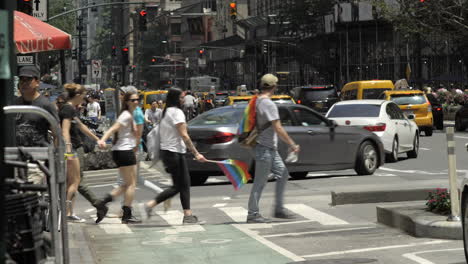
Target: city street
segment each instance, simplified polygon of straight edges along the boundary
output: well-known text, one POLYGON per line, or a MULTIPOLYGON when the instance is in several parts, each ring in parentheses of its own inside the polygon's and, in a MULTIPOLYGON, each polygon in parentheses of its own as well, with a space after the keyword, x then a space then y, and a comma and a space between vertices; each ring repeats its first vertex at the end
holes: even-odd
MULTIPOLYGON (((446 240, 412 237, 398 230, 376 223, 376 204, 352 204, 331 207, 331 192, 350 191, 391 190, 448 187, 446 144, 444 132, 436 131, 432 137, 421 136, 420 156, 416 159, 408 159, 402 154, 398 163, 386 164, 371 176, 356 176, 354 171, 318 172, 309 173, 306 180, 290 180, 286 194, 286 207, 298 217, 290 222, 277 219, 271 224, 245 224, 247 204, 251 183, 236 192, 224 177, 211 177, 204 186, 192 187, 192 210, 205 224, 185 226, 181 225, 182 213, 178 197, 173 199, 171 208, 167 213, 160 207, 151 219, 145 219, 142 225, 121 225, 118 216, 120 209, 119 202, 113 202, 108 217, 99 225, 94 224, 95 211, 82 197, 78 197, 76 213, 87 220, 83 223, 70 223, 72 263, 152 263, 325 263, 389 263, 454 264, 465 263, 462 240, 446 240)), ((86 177, 93 190, 100 196, 112 189, 117 170, 86 171, 86 177)), ((468 172, 467 153, 464 146, 468 141, 468 132, 455 134, 458 175, 460 180, 468 172)), ((266 188, 261 203, 261 213, 271 218, 274 198, 274 182, 270 182, 266 188)), ((145 163, 142 171, 149 180, 164 186, 171 183, 145 163)), ((143 202, 154 197, 149 191, 138 188, 135 205, 138 216, 143 215, 143 202)))

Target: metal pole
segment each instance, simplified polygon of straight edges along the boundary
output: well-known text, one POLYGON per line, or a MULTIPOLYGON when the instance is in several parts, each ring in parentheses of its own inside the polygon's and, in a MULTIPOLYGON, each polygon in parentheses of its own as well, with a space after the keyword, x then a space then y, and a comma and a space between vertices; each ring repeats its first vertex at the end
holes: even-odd
POLYGON ((60 62, 61 74, 61 78, 62 86, 65 82, 66 84, 66 75, 65 58, 65 52, 66 51, 62 50, 60 52, 60 62))
POLYGON ((451 214, 447 220, 450 221, 460 221, 460 204, 459 199, 457 179, 456 164, 455 146, 454 135, 454 127, 447 127, 446 130, 447 145, 448 161, 448 166, 449 178, 450 190, 451 210, 451 214))
POLYGON ((82 63, 83 63, 81 54, 83 49, 82 32, 83 28, 82 24, 83 20, 81 13, 78 19, 78 49, 77 53, 78 71, 78 79, 80 80, 79 83, 82 84, 82 63))
POLYGON ((2 172, 0 178, 0 211, 2 214, 0 217, 0 264, 5 262, 6 249, 7 219, 5 213, 5 201, 6 189, 4 183, 5 179, 13 177, 13 168, 4 165, 4 147, 5 147, 15 143, 10 140, 14 139, 15 130, 11 128, 9 120, 3 111, 3 106, 7 105, 12 102, 13 94, 13 77, 16 67, 16 60, 13 36, 13 12, 16 8, 16 1, 0 1, 0 10, 6 10, 7 14, 7 23, 6 21, 7 32, 1 32, 4 33, 5 44, 2 49, 8 47, 9 51, 7 62, 6 68, 8 67, 11 73, 11 77, 4 79, 0 79, 0 105, 0 126, 4 129, 0 129, 0 171, 2 172), (5 129, 9 127, 10 129, 5 129))

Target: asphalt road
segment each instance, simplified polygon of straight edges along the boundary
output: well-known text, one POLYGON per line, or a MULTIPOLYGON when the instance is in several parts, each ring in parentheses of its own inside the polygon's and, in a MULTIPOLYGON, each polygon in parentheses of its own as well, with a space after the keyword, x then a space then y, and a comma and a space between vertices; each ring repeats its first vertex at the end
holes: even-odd
MULTIPOLYGON (((98 225, 93 224, 94 210, 82 197, 78 198, 75 213, 85 218, 85 223, 71 223, 72 230, 83 233, 84 241, 72 243, 71 255, 90 253, 95 263, 111 263, 117 260, 121 263, 310 263, 332 264, 371 263, 387 263, 454 264, 465 263, 462 241, 455 241, 412 237, 400 231, 376 223, 376 204, 343 205, 334 207, 330 206, 330 191, 358 191, 448 187, 446 144, 443 132, 435 132, 432 137, 421 137, 420 157, 408 160, 404 154, 397 163, 386 164, 371 176, 357 176, 353 170, 309 173, 305 180, 290 180, 286 194, 286 206, 297 216, 293 221, 283 222, 278 219, 272 224, 245 224, 247 202, 251 183, 236 192, 224 177, 211 177, 204 186, 192 187, 192 206, 194 213, 207 223, 203 225, 181 226, 181 208, 177 198, 173 198, 173 207, 167 212, 160 212, 140 225, 126 226, 118 223, 119 203, 114 201, 110 210, 111 216, 98 225)), ((86 172, 87 179, 95 192, 100 196, 112 189, 116 170, 86 172)), ((468 133, 456 133, 457 168, 460 179, 468 172, 468 154, 464 147, 468 140, 468 133)), ((270 182, 265 189, 261 204, 262 214, 271 218, 274 198, 274 182, 270 182)), ((144 164, 142 171, 149 180, 161 185, 167 185, 171 182, 144 164)), ((140 187, 137 192, 135 211, 140 214, 143 202, 154 197, 152 193, 140 187)))

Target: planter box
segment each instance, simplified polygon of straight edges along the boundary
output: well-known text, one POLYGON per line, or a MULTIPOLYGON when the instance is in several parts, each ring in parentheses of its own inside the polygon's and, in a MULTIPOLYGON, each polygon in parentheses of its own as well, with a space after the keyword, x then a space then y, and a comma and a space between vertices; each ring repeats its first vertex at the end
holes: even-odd
POLYGON ((450 106, 445 106, 443 107, 444 115, 444 120, 455 120, 455 115, 458 110, 463 106, 460 105, 448 105, 450 106))

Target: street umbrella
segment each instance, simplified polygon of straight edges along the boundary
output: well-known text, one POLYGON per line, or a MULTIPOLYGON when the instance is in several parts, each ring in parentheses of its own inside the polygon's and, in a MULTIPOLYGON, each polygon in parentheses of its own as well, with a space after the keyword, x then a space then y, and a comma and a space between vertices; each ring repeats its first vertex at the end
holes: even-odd
POLYGON ((72 46, 71 41, 71 36, 63 31, 48 24, 36 18, 15 10, 14 15, 14 38, 17 52, 22 54, 58 50, 71 49, 72 46))

